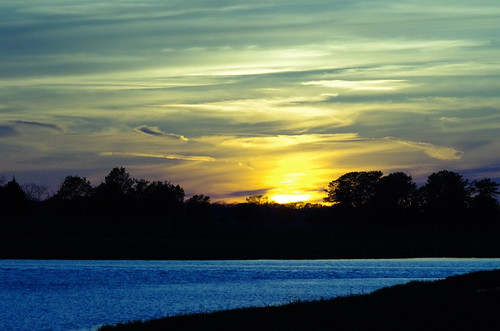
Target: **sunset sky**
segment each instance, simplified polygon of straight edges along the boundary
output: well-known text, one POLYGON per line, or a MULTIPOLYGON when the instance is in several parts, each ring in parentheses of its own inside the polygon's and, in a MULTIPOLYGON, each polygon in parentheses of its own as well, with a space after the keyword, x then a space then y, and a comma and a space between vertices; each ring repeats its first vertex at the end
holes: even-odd
POLYGON ((349 171, 380 170, 384 172, 405 171, 420 185, 433 172, 445 169, 459 172, 469 179, 488 177, 500 181, 500 0, 412 1, 372 0, 361 1, 291 0, 240 1, 163 0, 133 1, 18 0, 0 1, 0 174, 9 179, 14 175, 20 183, 37 183, 55 191, 66 175, 86 176, 93 184, 99 184, 114 166, 124 166, 133 177, 154 180, 168 180, 185 188, 187 198, 193 194, 210 195, 212 201, 240 201, 253 194, 297 196, 297 200, 321 201, 328 182, 349 171))

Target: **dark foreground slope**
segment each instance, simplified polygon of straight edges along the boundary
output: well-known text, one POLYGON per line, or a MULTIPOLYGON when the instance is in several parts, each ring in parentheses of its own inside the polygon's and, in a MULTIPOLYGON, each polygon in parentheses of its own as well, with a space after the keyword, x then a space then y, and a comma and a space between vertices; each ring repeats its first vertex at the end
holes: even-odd
POLYGON ((296 303, 275 307, 241 309, 205 314, 178 316, 145 322, 137 322, 116 326, 105 326, 99 331, 122 330, 283 330, 291 331, 296 330, 500 330, 500 270, 471 273, 466 275, 456 276, 433 282, 415 282, 382 289, 367 295, 352 296, 314 302, 296 303))

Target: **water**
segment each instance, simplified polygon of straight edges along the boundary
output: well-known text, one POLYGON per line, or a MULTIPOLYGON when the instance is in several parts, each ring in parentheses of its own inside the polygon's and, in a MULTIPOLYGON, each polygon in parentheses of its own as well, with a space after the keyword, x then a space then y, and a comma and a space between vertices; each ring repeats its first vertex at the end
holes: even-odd
POLYGON ((244 261, 80 261, 0 260, 0 330, 85 330, 94 329, 101 325, 142 319, 143 320, 185 313, 212 311, 240 307, 284 304, 295 300, 310 300, 370 292, 383 287, 418 280, 431 280, 473 271, 500 268, 500 259, 394 259, 390 260, 266 260, 244 261))

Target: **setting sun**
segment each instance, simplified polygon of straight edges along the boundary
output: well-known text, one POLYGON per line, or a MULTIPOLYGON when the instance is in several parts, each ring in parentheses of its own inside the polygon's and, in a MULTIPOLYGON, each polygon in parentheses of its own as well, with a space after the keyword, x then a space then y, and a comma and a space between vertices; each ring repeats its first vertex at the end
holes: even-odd
POLYGON ((272 200, 277 202, 278 203, 291 203, 295 202, 306 201, 310 199, 312 195, 308 194, 294 194, 290 195, 286 194, 281 194, 279 195, 275 195, 271 197, 272 200))

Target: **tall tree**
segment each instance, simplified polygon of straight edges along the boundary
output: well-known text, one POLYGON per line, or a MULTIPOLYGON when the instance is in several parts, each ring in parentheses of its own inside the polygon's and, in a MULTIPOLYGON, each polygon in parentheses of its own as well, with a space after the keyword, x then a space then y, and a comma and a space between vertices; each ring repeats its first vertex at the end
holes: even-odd
POLYGON ((105 178, 104 182, 97 186, 94 191, 93 200, 96 205, 95 210, 99 212, 105 218, 116 221, 120 218, 125 218, 136 209, 134 204, 135 200, 134 191, 134 180, 126 170, 124 167, 114 167, 105 178))
POLYGON ((184 201, 185 193, 183 188, 178 185, 174 185, 168 181, 160 182, 162 181, 152 181, 147 187, 144 192, 144 201, 149 208, 157 210, 164 210, 169 209, 171 212, 175 210, 179 210, 182 206, 184 201))
POLYGON ((497 183, 488 178, 486 178, 479 180, 475 180, 471 183, 472 201, 472 207, 476 213, 484 217, 489 217, 493 216, 498 215, 499 211, 499 204, 496 198, 499 193, 500 195, 500 184, 497 183))
POLYGON ((398 208, 398 209, 410 207, 413 201, 417 187, 413 181, 412 177, 402 172, 395 172, 381 178, 377 181, 375 188, 375 202, 383 207, 393 209, 398 208))
POLYGON ((202 194, 194 195, 186 201, 186 206, 188 214, 191 218, 195 218, 201 220, 210 220, 212 215, 211 216, 211 212, 210 197, 202 194))
POLYGON ((382 171, 364 171, 360 172, 350 172, 343 175, 328 184, 327 195, 324 199, 325 202, 337 203, 343 206, 354 207, 359 207, 364 205, 371 200, 375 193, 375 188, 376 184, 382 175, 382 171))
POLYGON ((472 193, 474 198, 485 199, 495 199, 498 194, 500 194, 500 184, 493 181, 489 178, 484 178, 480 180, 474 180, 472 183, 472 193))
POLYGON ((14 177, 12 180, 8 182, 4 187, 0 187, 0 206, 3 212, 3 214, 9 217, 18 215, 24 212, 26 208, 28 200, 26 194, 14 177))
POLYGON ((134 179, 134 183, 133 188, 135 198, 139 201, 144 201, 147 197, 148 186, 152 183, 144 179, 134 179))
POLYGON ((23 190, 21 186, 16 180, 14 177, 12 180, 7 183, 4 187, 4 193, 7 199, 14 202, 15 201, 25 201, 27 198, 26 194, 23 190))
POLYGON ((64 200, 71 200, 81 198, 90 197, 93 189, 90 182, 85 177, 73 176, 66 176, 64 180, 61 184, 56 194, 56 198, 57 197, 64 200))
POLYGON ((122 194, 126 194, 130 193, 133 187, 134 183, 134 179, 132 179, 130 175, 125 168, 121 167, 114 167, 111 171, 105 178, 104 184, 110 189, 118 191, 122 193, 122 194))
POLYGON ((438 214, 439 215, 445 213, 449 215, 462 212, 466 207, 470 196, 468 188, 468 181, 461 176, 460 174, 452 171, 444 170, 430 174, 428 177, 426 184, 421 188, 424 205, 429 212, 438 214))

